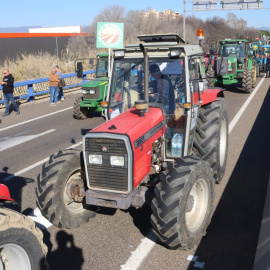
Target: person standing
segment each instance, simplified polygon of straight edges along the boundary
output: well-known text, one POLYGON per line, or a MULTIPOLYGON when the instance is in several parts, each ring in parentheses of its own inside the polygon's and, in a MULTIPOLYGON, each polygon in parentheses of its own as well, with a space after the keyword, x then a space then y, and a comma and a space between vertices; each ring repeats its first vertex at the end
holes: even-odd
POLYGON ((270 77, 270 53, 268 53, 266 60, 266 76, 264 77, 270 77))
MULTIPOLYGON (((58 85, 59 91, 58 100, 65 100, 63 92, 63 87, 62 87, 58 85)), ((56 72, 56 73, 59 77, 60 80, 62 77, 62 73, 60 69, 59 70, 59 66, 55 66, 56 72)))
POLYGON ((171 82, 168 76, 165 75, 161 73, 159 66, 157 64, 153 64, 149 67, 149 71, 154 81, 151 81, 150 84, 156 83, 155 88, 157 89, 156 93, 150 93, 149 96, 152 101, 150 102, 155 102, 163 104, 164 109, 166 114, 173 114, 174 110, 174 105, 175 105, 173 89, 171 82))
POLYGON ((18 116, 20 113, 18 106, 15 101, 13 96, 14 88, 14 77, 10 74, 8 69, 4 69, 3 75, 4 74, 3 80, 1 83, 1 84, 3 87, 3 92, 5 103, 5 113, 1 116, 8 116, 9 114, 9 101, 12 103, 17 114, 18 116))
POLYGON ((50 106, 55 106, 55 102, 56 104, 58 101, 58 89, 59 77, 56 73, 56 68, 53 68, 50 75, 49 76, 50 95, 50 106))

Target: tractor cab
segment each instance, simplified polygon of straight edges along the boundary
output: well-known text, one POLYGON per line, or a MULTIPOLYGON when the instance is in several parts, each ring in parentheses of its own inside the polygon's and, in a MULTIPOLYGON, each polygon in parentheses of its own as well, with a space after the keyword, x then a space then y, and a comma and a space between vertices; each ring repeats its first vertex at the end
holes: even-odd
POLYGON ((165 152, 167 158, 178 157, 182 156, 185 151, 186 155, 191 149, 188 142, 192 137, 198 113, 199 102, 206 83, 203 62, 202 51, 199 45, 186 45, 179 37, 173 36, 159 36, 159 38, 150 36, 142 36, 141 38, 144 42, 144 47, 146 48, 148 61, 145 63, 144 55, 138 45, 131 45, 122 50, 116 50, 114 55, 111 78, 110 82, 108 99, 107 120, 112 119, 126 111, 134 108, 136 102, 145 100, 149 103, 149 107, 159 108, 162 109, 166 129, 165 136, 165 152), (179 140, 183 142, 186 138, 186 146, 177 151, 174 151, 172 141, 174 137, 180 137, 179 140), (144 91, 147 85, 147 93, 144 91), (145 64, 148 66, 145 71, 145 64))

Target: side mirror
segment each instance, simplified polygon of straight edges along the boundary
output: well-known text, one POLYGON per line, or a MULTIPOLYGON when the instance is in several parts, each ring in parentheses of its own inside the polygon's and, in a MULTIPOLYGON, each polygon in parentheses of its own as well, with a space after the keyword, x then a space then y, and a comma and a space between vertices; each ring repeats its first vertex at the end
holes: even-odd
POLYGON ((94 59, 90 59, 89 62, 90 65, 93 65, 94 63, 94 59))
POLYGON ((76 76, 79 78, 83 78, 83 67, 82 62, 77 62, 77 66, 75 72, 76 72, 76 76))

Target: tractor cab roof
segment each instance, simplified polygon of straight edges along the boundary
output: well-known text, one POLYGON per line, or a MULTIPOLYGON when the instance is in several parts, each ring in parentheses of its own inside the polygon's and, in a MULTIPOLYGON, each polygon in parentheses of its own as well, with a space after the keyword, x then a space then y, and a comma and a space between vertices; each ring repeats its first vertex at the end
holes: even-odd
POLYGON ((100 53, 96 55, 97 57, 102 58, 108 58, 109 54, 107 53, 100 53))
POLYGON ((219 43, 222 44, 238 43, 241 42, 239 43, 246 42, 244 43, 248 43, 250 42, 246 39, 227 39, 223 40, 220 40, 219 43))
MULTIPOLYGON (((159 55, 165 52, 166 51, 179 50, 179 54, 183 54, 188 56, 193 55, 203 54, 202 48, 198 45, 194 45, 186 44, 185 42, 179 35, 175 34, 163 34, 161 35, 144 35, 138 36, 138 38, 146 49, 147 49, 148 53, 154 52, 158 52, 159 55)), ((130 44, 125 47, 125 49, 121 49, 115 50, 113 51, 119 51, 124 50, 126 54, 131 53, 141 52, 140 45, 141 44, 130 44)))

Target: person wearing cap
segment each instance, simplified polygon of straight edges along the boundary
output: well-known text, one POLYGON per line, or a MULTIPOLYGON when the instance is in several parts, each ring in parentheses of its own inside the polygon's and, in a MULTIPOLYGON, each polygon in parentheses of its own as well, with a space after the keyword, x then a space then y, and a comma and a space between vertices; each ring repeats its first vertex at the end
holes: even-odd
MULTIPOLYGON (((173 113, 174 109, 171 105, 172 102, 174 105, 174 100, 170 101, 170 92, 172 88, 172 85, 170 80, 167 75, 162 74, 158 65, 157 64, 153 64, 149 67, 149 71, 151 75, 156 82, 156 88, 157 93, 150 93, 150 95, 149 95, 152 100, 155 99, 155 95, 158 94, 158 96, 156 102, 161 103, 162 103, 165 110, 166 114, 173 113)), ((174 97, 174 95, 171 96, 174 97)))

